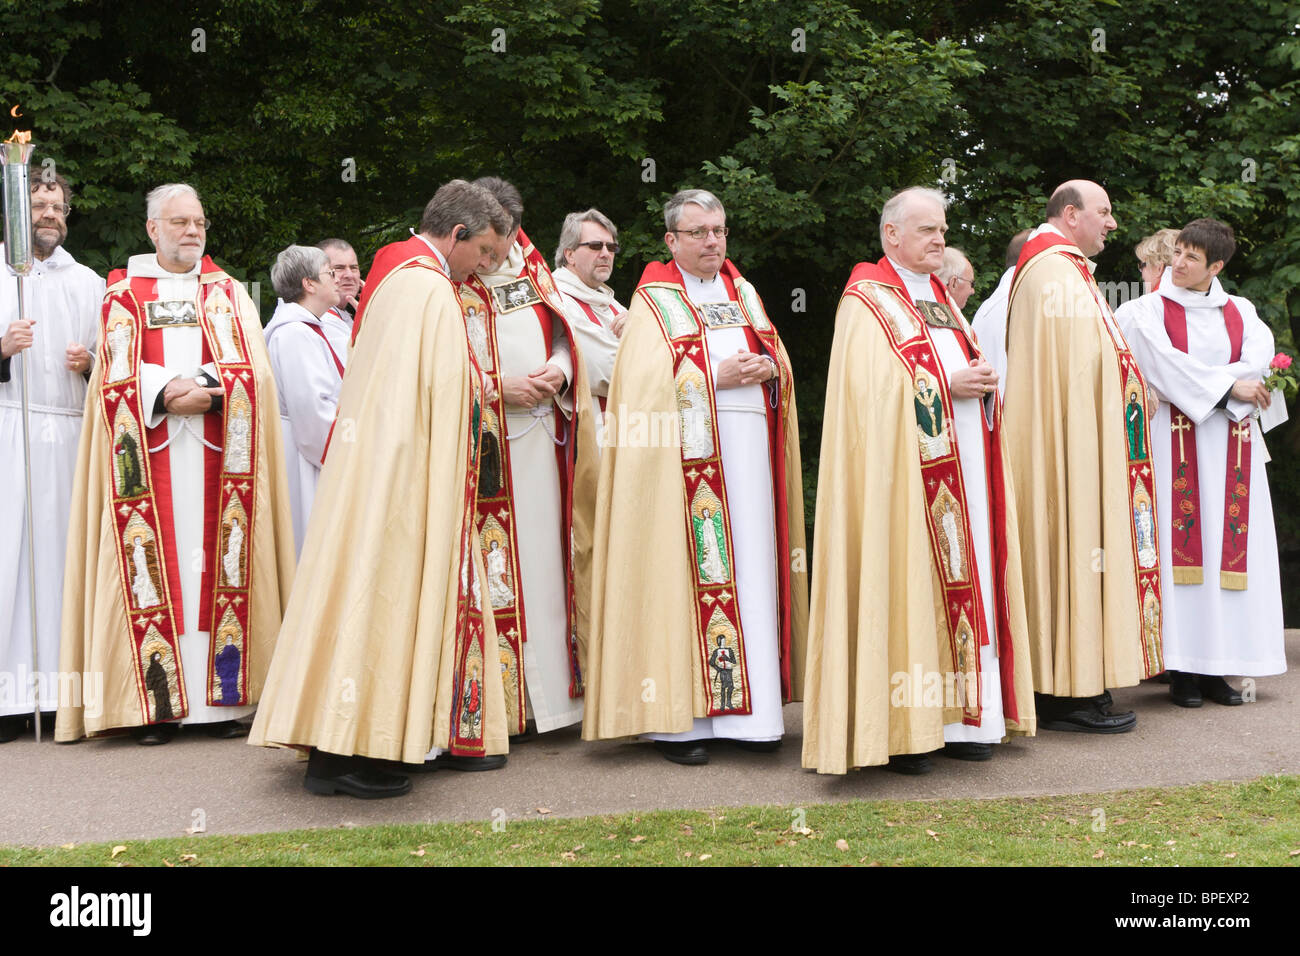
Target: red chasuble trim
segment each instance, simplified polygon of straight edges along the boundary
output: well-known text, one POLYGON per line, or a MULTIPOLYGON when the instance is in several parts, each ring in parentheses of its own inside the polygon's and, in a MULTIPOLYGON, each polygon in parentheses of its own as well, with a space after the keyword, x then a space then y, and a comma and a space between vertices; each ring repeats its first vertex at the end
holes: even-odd
POLYGON ((1162 612, 1158 552, 1158 533, 1154 477, 1146 428, 1151 419, 1145 380, 1109 307, 1096 284, 1084 255, 1065 238, 1047 231, 1026 242, 1018 261, 1010 292, 1013 299, 1021 278, 1028 266, 1043 255, 1062 254, 1076 267, 1099 311, 1099 323, 1112 343, 1124 398, 1121 402, 1125 417, 1125 425, 1131 550, 1135 571, 1134 582, 1139 599, 1138 632, 1142 649, 1146 676, 1153 676, 1164 670, 1162 647, 1162 612))
MULTIPOLYGON (((951 666, 963 724, 978 726, 982 717, 982 686, 979 648, 989 642, 975 547, 969 523, 969 508, 955 431, 952 400, 947 381, 925 318, 907 292, 906 287, 887 257, 875 264, 861 263, 853 271, 847 293, 862 302, 874 316, 913 384, 921 475, 927 503, 925 518, 934 563, 942 586, 951 666)), ((979 353, 961 323, 954 329, 969 359, 979 353)), ((931 287, 938 300, 951 308, 946 289, 931 275, 931 287)), ((1014 713, 1014 697, 1007 713, 1014 713)))
MULTIPOLYGON (((1172 566, 1174 583, 1200 585, 1203 581, 1203 525, 1200 504, 1197 429, 1182 410, 1170 404, 1172 488, 1176 504, 1172 518, 1173 544, 1172 566)), ((1251 464, 1250 421, 1230 424, 1228 450, 1225 459, 1225 489, 1220 580, 1221 589, 1246 590, 1249 499, 1251 464), (1236 438, 1236 457, 1232 453, 1232 438, 1236 438)), ((1165 329, 1173 346, 1184 353, 1188 352, 1186 313, 1182 304, 1162 297, 1165 329)), ((1235 304, 1229 299, 1221 310, 1231 346, 1230 365, 1240 360, 1244 335, 1244 322, 1235 304)))
MULTIPOLYGON (((115 541, 124 602, 131 625, 131 648, 143 722, 156 723, 189 715, 179 641, 184 622, 171 502, 170 456, 162 453, 170 441, 167 419, 152 429, 146 425, 152 409, 143 409, 140 385, 140 362, 164 364, 162 335, 149 335, 148 304, 157 301, 157 279, 140 277, 127 280, 117 271, 102 310, 101 357, 105 371, 98 398, 109 437, 115 541), (120 351, 127 361, 113 362, 120 351), (115 367, 125 373, 114 378, 115 367)), ((255 516, 251 482, 257 467, 257 390, 236 305, 234 281, 205 256, 201 267, 198 299, 160 308, 154 332, 172 323, 198 325, 204 338, 202 360, 212 362, 212 342, 220 347, 217 365, 227 392, 222 416, 204 415, 204 437, 210 444, 226 435, 228 468, 218 495, 212 494, 219 465, 216 453, 205 449, 205 541, 219 540, 223 546, 215 563, 208 554, 201 586, 200 622, 209 625, 208 704, 237 705, 248 703, 248 636, 252 538, 255 516), (230 687, 221 684, 217 648, 221 647, 220 672, 235 679, 230 687), (220 576, 212 565, 226 559, 220 576), (240 530, 232 534, 233 522, 241 518, 240 530)))
MULTIPOLYGON (((721 454, 715 387, 705 339, 706 317, 686 296, 682 274, 675 263, 650 262, 636 291, 654 315, 674 357, 673 369, 679 416, 687 541, 696 609, 696 642, 709 716, 752 713, 746 654, 734 574, 734 547, 721 454)), ((731 301, 738 305, 750 347, 769 356, 777 365, 778 378, 767 386, 769 443, 775 513, 782 695, 790 698, 790 589, 788 513, 785 491, 783 418, 792 394, 792 372, 780 355, 779 339, 757 293, 728 260, 720 270, 731 301)))
MULTIPOLYGON (((520 229, 517 240, 524 254, 524 267, 515 279, 490 287, 476 274, 457 285, 471 349, 496 389, 496 396, 483 403, 483 452, 494 460, 481 460, 478 485, 477 523, 484 560, 498 566, 498 573, 489 572, 489 581, 500 580, 499 593, 488 587, 498 636, 500 663, 506 693, 507 721, 512 733, 524 733, 526 720, 526 679, 523 646, 528 637, 516 519, 518 500, 512 472, 510 442, 506 432, 506 410, 501 382, 497 323, 499 316, 524 308, 533 312, 548 350, 556 328, 562 331, 570 349, 576 380, 579 352, 563 312, 563 303, 542 257, 520 229)), ((576 419, 583 411, 575 399, 572 423, 554 403, 548 436, 553 435, 560 486, 561 536, 565 583, 565 634, 570 673, 569 697, 583 696, 583 681, 578 657, 573 565, 571 548, 573 475, 576 459, 576 419)), ((547 427, 540 421, 532 427, 547 427)))

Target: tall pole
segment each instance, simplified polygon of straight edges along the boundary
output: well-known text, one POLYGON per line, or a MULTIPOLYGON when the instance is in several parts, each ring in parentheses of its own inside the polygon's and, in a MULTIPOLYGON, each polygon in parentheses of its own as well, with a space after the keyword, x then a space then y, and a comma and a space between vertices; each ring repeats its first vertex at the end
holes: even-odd
MULTIPOLYGON (((30 134, 15 133, 11 139, 0 143, 0 162, 3 166, 4 245, 6 266, 17 279, 17 316, 20 321, 28 318, 25 282, 33 268, 32 228, 29 165, 34 146, 30 141, 30 134)), ((29 348, 21 352, 21 375, 20 388, 25 480, 25 516, 27 547, 32 658, 32 681, 35 739, 39 744, 42 735, 39 690, 39 674, 36 570, 34 540, 29 396, 30 366, 28 359, 29 348)))

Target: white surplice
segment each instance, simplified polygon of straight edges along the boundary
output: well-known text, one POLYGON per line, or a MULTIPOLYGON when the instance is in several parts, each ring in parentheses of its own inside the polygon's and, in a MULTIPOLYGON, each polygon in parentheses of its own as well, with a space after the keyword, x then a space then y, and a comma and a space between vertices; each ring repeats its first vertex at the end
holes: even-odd
POLYGON ((336 355, 340 364, 346 365, 346 350, 337 352, 343 333, 341 319, 331 310, 318 317, 299 304, 280 301, 265 334, 273 372, 278 389, 280 420, 284 442, 296 551, 300 555, 328 437, 334 422, 342 379, 334 359, 336 355), (313 329, 324 331, 324 338, 313 329))
POLYGON ((627 311, 616 299, 612 290, 607 284, 594 289, 588 286, 574 273, 565 266, 554 271, 552 275, 564 300, 565 314, 586 368, 596 426, 596 440, 598 449, 603 441, 604 422, 598 399, 607 397, 620 338, 611 329, 615 317, 627 311), (599 321, 594 323, 580 303, 588 305, 599 321))
MULTIPOLYGON (((695 718, 691 729, 680 733, 643 735, 650 740, 680 741, 717 738, 765 741, 780 739, 784 734, 779 657, 779 618, 775 519, 767 415, 767 386, 752 384, 717 390, 717 438, 720 443, 733 542, 732 559, 750 690, 751 714, 695 718)), ((715 382, 720 362, 750 348, 743 326, 704 330, 715 382)), ((695 305, 731 302, 722 276, 705 281, 683 271, 686 294, 695 305)))
POLYGON ((996 288, 980 305, 970 324, 976 336, 981 350, 998 375, 997 384, 1000 398, 1005 394, 1005 381, 1007 368, 1006 337, 1010 289, 1015 270, 1014 265, 1004 272, 996 288))
POLYGON ((1216 407, 1238 378, 1261 379, 1274 354, 1274 336, 1247 299, 1227 295, 1216 277, 1206 295, 1176 287, 1167 268, 1157 291, 1140 297, 1126 314, 1131 323, 1124 330, 1144 377, 1162 399, 1149 435, 1156 476, 1161 579, 1164 662, 1168 669, 1206 675, 1267 676, 1286 671, 1277 541, 1265 464, 1266 452, 1253 404, 1230 398, 1225 409, 1216 407), (1203 572, 1203 584, 1174 584, 1172 573, 1173 534, 1171 512, 1174 502, 1171 403, 1195 423, 1203 572), (1246 590, 1221 589, 1220 576, 1227 457, 1237 444, 1228 445, 1230 424, 1249 420, 1251 446, 1246 590), (1164 299, 1181 304, 1185 308, 1188 353, 1173 348, 1164 325, 1164 299), (1240 361, 1230 365, 1231 348, 1222 308, 1231 297, 1244 321, 1240 361))
MULTIPOLYGON (((164 366, 140 362, 140 386, 147 427, 156 427, 165 417, 168 428, 167 447, 149 451, 150 456, 168 455, 170 471, 174 541, 184 614, 179 646, 189 712, 179 723, 198 724, 232 720, 253 713, 254 706, 214 706, 206 703, 210 638, 207 621, 199 621, 203 567, 213 561, 221 568, 217 542, 205 540, 203 523, 207 490, 204 479, 204 416, 158 415, 153 411, 159 394, 172 379, 194 377, 201 367, 214 379, 219 375, 215 363, 202 366, 203 336, 199 325, 169 327, 162 329, 164 366)), ((167 272, 152 253, 132 256, 128 261, 127 278, 157 278, 157 300, 197 302, 201 262, 185 275, 167 272)))
MULTIPOLYGON (((59 246, 46 260, 35 260, 32 273, 25 281, 27 317, 35 321, 32 346, 26 352, 31 379, 28 389, 37 615, 37 660, 33 661, 31 638, 30 572, 26 531, 26 493, 22 415, 23 361, 21 353, 10 358, 0 372, 0 531, 0 676, 0 717, 33 712, 32 674, 39 674, 40 707, 44 711, 56 710, 64 572, 70 505, 87 387, 86 376, 66 369, 66 348, 74 342, 96 352, 105 281, 59 246)), ((17 317, 17 278, 0 266, 0 336, 17 317)))
MULTIPOLYGON (((975 552, 988 644, 980 647, 981 722, 977 727, 955 722, 944 726, 944 742, 999 743, 1005 735, 1000 669, 997 656, 990 515, 987 496, 988 480, 984 435, 992 426, 991 410, 983 398, 952 398, 954 427, 966 496, 967 515, 975 552)), ((950 388, 953 372, 970 365, 956 331, 929 326, 929 333, 950 388)), ((928 276, 912 272, 891 260, 913 301, 937 301, 928 276)))
MULTIPOLYGON (((556 445, 572 439, 556 428, 554 412, 557 405, 565 418, 571 418, 573 406, 567 389, 554 400, 547 400, 530 409, 505 405, 504 427, 508 444, 526 635, 522 650, 527 710, 541 733, 582 721, 583 699, 568 697, 571 678, 564 555, 569 543, 563 539, 561 483, 556 445)), ((535 308, 528 307, 495 316, 500 376, 521 378, 549 363, 563 372, 567 383, 573 383, 573 360, 562 328, 554 326, 550 343, 545 341, 535 308)), ((516 280, 525 268, 522 251, 517 242, 498 270, 478 277, 489 287, 516 280)))

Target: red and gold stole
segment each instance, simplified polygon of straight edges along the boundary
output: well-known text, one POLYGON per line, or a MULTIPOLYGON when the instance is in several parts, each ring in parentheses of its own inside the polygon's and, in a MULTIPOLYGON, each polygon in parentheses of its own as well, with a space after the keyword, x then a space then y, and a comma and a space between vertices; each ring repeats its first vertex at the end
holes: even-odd
POLYGON ((730 297, 729 309, 693 305, 685 291, 683 277, 676 263, 649 262, 635 294, 650 308, 672 353, 681 443, 681 464, 686 507, 684 513, 696 611, 696 641, 710 716, 752 713, 744 635, 739 610, 734 569, 734 546, 722 458, 715 387, 706 338, 706 329, 743 325, 750 350, 774 360, 779 376, 766 391, 769 397, 767 417, 775 519, 782 693, 787 700, 790 693, 790 573, 783 420, 792 397, 793 373, 781 355, 779 339, 756 291, 728 259, 720 270, 730 297), (733 666, 710 667, 714 657, 733 666), (723 672, 729 677, 724 689, 723 672))
MULTIPOLYGON (((1118 367, 1123 396, 1122 402, 1126 448, 1131 545, 1135 571, 1134 581, 1139 597, 1139 624, 1146 676, 1154 676, 1163 670, 1161 623, 1162 608, 1159 575, 1158 544, 1154 475, 1146 426, 1151 420, 1146 383, 1121 331, 1088 266, 1088 259, 1062 236, 1052 232, 1044 232, 1026 242, 1018 260, 1011 288, 1013 296, 1028 264, 1044 255, 1062 254, 1078 271, 1090 294, 1090 301, 1096 308, 1097 321, 1112 344, 1118 367)), ((1062 309, 1080 312, 1071 303, 1063 302, 1062 309)))
POLYGON ((1006 593, 1006 541, 1005 494, 1001 464, 1000 403, 994 400, 993 430, 983 429, 993 572, 996 635, 988 633, 966 491, 954 425, 953 406, 945 374, 929 330, 931 324, 954 331, 968 361, 980 354, 967 325, 960 319, 944 285, 931 275, 930 282, 938 303, 915 303, 887 257, 876 263, 860 263, 852 272, 845 293, 861 301, 875 318, 913 385, 921 475, 927 502, 925 517, 933 559, 943 590, 951 669, 964 724, 978 726, 982 717, 982 673, 979 649, 996 639, 1005 716, 1018 721, 1018 709, 1014 694, 1014 661, 1006 593))
POLYGON ((258 521, 254 493, 260 450, 258 389, 238 308, 234 280, 205 256, 201 266, 197 299, 159 301, 156 278, 127 278, 123 269, 112 273, 102 313, 101 358, 105 372, 97 398, 109 437, 112 483, 110 506, 142 717, 147 724, 188 715, 179 639, 184 625, 179 565, 193 557, 177 555, 172 510, 170 456, 162 453, 170 443, 168 417, 151 429, 147 423, 153 409, 144 408, 140 382, 141 363, 165 365, 163 334, 167 327, 197 326, 203 336, 202 364, 215 363, 225 392, 223 415, 202 415, 204 451, 204 542, 215 543, 215 555, 209 549, 201 579, 199 620, 210 632, 206 701, 210 706, 248 704, 248 632, 251 597, 252 544, 258 521))
MULTIPOLYGON (((1197 429, 1184 412, 1170 404, 1172 484, 1176 505, 1172 515, 1173 543, 1172 567, 1174 584, 1199 584, 1203 582, 1202 528, 1199 489, 1197 429)), ((1249 496, 1251 469, 1250 418, 1231 424, 1225 466, 1225 495, 1221 555, 1220 588, 1232 590, 1245 590, 1247 586, 1247 559, 1249 496), (1234 458, 1232 445, 1233 437, 1237 440, 1234 458)), ((1184 353, 1188 351, 1186 312, 1181 304, 1162 297, 1165 329, 1173 346, 1184 353)), ((1244 322, 1235 304, 1229 298, 1222 310, 1231 348, 1230 364, 1240 361, 1244 334, 1244 322)))
MULTIPOLYGON (((525 683, 523 645, 527 639, 527 623, 515 516, 520 492, 527 498, 527 489, 516 488, 512 477, 510 443, 505 429, 506 411, 502 390, 497 325, 498 317, 524 308, 535 315, 548 350, 555 330, 561 331, 570 345, 575 377, 580 355, 564 315, 563 302, 542 256, 520 229, 517 240, 524 254, 524 267, 517 278, 490 287, 474 274, 458 286, 471 350, 494 385, 497 395, 483 404, 482 451, 478 484, 478 529, 488 576, 488 592, 493 609, 499 644, 497 660, 506 689, 507 723, 513 733, 523 733, 526 721, 525 683)), ((576 417, 583 412, 575 395, 573 423, 566 417, 555 403, 548 435, 553 435, 561 492, 561 523, 564 564, 566 618, 565 629, 570 671, 570 698, 583 696, 583 682, 578 657, 573 563, 571 546, 573 478, 576 449, 576 417)))

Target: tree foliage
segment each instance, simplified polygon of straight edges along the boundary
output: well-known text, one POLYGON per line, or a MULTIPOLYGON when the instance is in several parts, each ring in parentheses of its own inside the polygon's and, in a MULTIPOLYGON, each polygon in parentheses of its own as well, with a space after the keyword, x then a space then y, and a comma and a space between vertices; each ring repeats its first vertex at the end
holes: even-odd
MULTIPOLYGON (((965 248, 977 268, 977 300, 996 284, 1008 236, 1037 222, 1052 186, 1079 175, 1107 185, 1121 226, 1099 260, 1099 278, 1137 281, 1133 244, 1155 229, 1214 214, 1235 224, 1241 244, 1226 283, 1255 302, 1285 348, 1300 340, 1300 3, 1242 0, 1231 7, 1138 0, 914 2, 847 0, 544 0, 418 0, 389 6, 338 0, 137 0, 7 0, 0 10, 0 87, 79 191, 69 246, 101 272, 145 245, 141 197, 152 184, 181 177, 199 187, 213 222, 209 248, 234 273, 263 282, 279 248, 341 234, 366 257, 404 233, 438 184, 454 176, 503 175, 522 188, 528 232, 549 255, 565 212, 595 204, 619 223, 625 249, 613 284, 626 297, 646 260, 662 253, 661 203, 677 188, 702 185, 720 194, 729 211, 730 254, 763 292, 797 363, 810 503, 827 357, 839 290, 854 262, 879 256, 876 222, 883 199, 902 185, 931 184, 951 194, 950 241, 965 248)), ((1269 434, 1284 551, 1300 553, 1300 427, 1269 434)))

